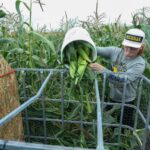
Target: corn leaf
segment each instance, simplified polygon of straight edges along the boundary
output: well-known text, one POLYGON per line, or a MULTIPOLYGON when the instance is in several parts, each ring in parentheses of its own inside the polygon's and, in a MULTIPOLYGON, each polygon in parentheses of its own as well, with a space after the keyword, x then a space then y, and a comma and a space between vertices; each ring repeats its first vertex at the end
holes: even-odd
MULTIPOLYGON (((28 34, 34 35, 33 36, 38 40, 41 41, 46 44, 47 44, 47 45, 50 49, 53 54, 56 55, 55 47, 54 46, 53 42, 48 40, 47 38, 36 32, 32 31, 28 34)), ((49 58, 50 56, 50 51, 48 51, 49 53, 49 58)))

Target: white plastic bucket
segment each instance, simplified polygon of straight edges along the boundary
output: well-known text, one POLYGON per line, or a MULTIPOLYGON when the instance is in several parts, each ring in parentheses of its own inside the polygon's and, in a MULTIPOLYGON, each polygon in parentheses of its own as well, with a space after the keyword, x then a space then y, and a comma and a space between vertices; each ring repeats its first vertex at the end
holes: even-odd
POLYGON ((92 49, 92 60, 95 61, 97 57, 97 54, 96 47, 88 32, 84 28, 80 27, 74 27, 69 30, 68 31, 65 36, 61 49, 61 59, 63 62, 63 52, 66 46, 72 42, 75 41, 84 41, 89 43, 90 45, 91 43, 92 49))

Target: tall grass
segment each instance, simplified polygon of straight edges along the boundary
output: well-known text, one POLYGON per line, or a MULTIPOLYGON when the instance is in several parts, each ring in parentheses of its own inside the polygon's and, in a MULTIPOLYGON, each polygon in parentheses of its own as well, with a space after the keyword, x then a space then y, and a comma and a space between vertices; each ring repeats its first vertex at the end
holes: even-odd
MULTIPOLYGON (((125 33, 129 28, 134 27, 140 28, 144 30, 146 34, 146 40, 147 46, 144 57, 147 62, 148 66, 145 72, 145 76, 150 76, 150 56, 149 52, 150 46, 150 18, 144 13, 149 13, 148 8, 144 9, 144 8, 137 12, 133 16, 133 25, 129 26, 125 24, 120 24, 120 15, 117 19, 115 23, 108 24, 104 24, 105 14, 99 14, 98 5, 99 5, 97 0, 96 6, 96 10, 93 14, 88 17, 86 21, 80 21, 76 19, 68 19, 67 14, 65 20, 62 21, 58 30, 46 31, 48 30, 37 30, 33 29, 32 24, 32 8, 33 2, 31 0, 29 5, 24 1, 16 0, 16 8, 17 14, 12 14, 4 10, 0 10, 0 52, 14 68, 22 67, 39 68, 62 68, 64 64, 61 64, 60 57, 60 48, 65 34, 68 29, 74 26, 83 26, 88 30, 97 46, 121 46, 122 41, 125 33), (23 21, 23 16, 21 12, 21 5, 29 11, 29 22, 23 21)), ((60 135, 63 137, 59 141, 60 144, 69 145, 67 144, 78 146, 79 142, 84 147, 88 146, 93 147, 95 138, 95 128, 92 129, 93 133, 91 135, 91 128, 86 127, 81 134, 79 140, 70 139, 74 137, 68 137, 69 130, 59 132, 55 135, 60 135), (87 143, 86 140, 90 140, 87 143), (90 141, 92 138, 92 142, 90 141)), ((71 79, 67 76, 67 81, 63 84, 69 87, 66 88, 66 97, 75 99, 76 96, 78 100, 81 99, 78 92, 79 87, 74 87, 71 84, 71 79)), ((67 105, 65 106, 68 110, 65 117, 69 119, 74 118, 78 118, 79 108, 82 106, 80 105, 76 107, 72 105, 67 105)), ((53 117, 60 115, 60 112, 57 105, 48 104, 51 109, 48 108, 47 111, 48 115, 53 114, 53 117)), ((26 88, 30 91, 36 91, 35 75, 31 74, 30 77, 31 82, 29 82, 26 88)), ((54 90, 60 84, 60 80, 57 81, 54 86, 50 85, 51 90, 47 88, 46 94, 56 94, 54 90), (53 91, 52 93, 48 91, 53 91)), ((72 132, 72 136, 78 137, 79 130, 78 127, 80 126, 75 126, 75 130, 69 126, 66 127, 71 128, 72 132)), ((90 114, 85 113, 86 120, 89 117, 93 119, 95 107, 93 107, 92 110, 89 110, 90 114)), ((38 108, 39 104, 34 106, 30 112, 34 115, 39 115, 40 113, 35 114, 35 110, 41 110, 38 108)), ((110 64, 105 60, 99 57, 97 61, 102 62, 105 66, 110 64)), ((105 137, 110 134, 108 130, 105 130, 105 137)), ((92 90, 87 92, 92 96, 90 97, 94 97, 92 90)), ((58 128, 62 128, 59 125, 58 128)), ((131 142, 128 143, 132 144, 131 142)))

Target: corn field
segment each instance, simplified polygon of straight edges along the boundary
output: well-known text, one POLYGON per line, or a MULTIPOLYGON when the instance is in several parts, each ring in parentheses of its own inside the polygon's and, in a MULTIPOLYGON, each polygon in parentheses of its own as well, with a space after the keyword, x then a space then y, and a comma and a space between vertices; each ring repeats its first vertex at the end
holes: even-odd
MULTIPOLYGON (((150 52, 149 54, 150 46, 150 8, 142 8, 132 15, 132 25, 122 24, 120 21, 120 15, 115 23, 107 24, 103 24, 104 14, 98 14, 98 2, 96 5, 96 9, 95 13, 88 17, 86 21, 80 21, 76 19, 66 19, 66 21, 62 21, 59 28, 54 30, 48 31, 46 27, 38 29, 33 29, 32 24, 32 6, 34 3, 27 5, 24 1, 16 0, 16 8, 17 14, 11 13, 2 6, 0 8, 0 54, 5 58, 12 68, 28 68, 61 69, 66 69, 64 64, 61 61, 60 49, 66 32, 71 28, 77 26, 84 27, 90 34, 93 40, 97 46, 114 46, 121 47, 122 40, 124 39, 124 35, 127 30, 133 27, 140 28, 145 32, 146 36, 145 43, 146 41, 146 47, 143 56, 146 61, 146 68, 144 74, 146 77, 150 78, 150 52), (24 21, 20 9, 21 5, 29 11, 29 22, 24 21)), ((80 113, 79 111, 82 106, 84 108, 83 115, 84 120, 96 120, 96 111, 95 113, 96 106, 93 101, 90 101, 90 98, 95 99, 94 87, 90 87, 87 85, 93 85, 95 75, 91 72, 86 71, 83 80, 78 84, 74 84, 74 80, 67 74, 64 81, 65 90, 65 99, 71 99, 75 100, 86 99, 85 104, 76 104, 65 103, 65 109, 67 110, 64 116, 65 119, 79 119, 80 113)), ((62 145, 75 147, 78 146, 88 148, 95 148, 96 142, 96 127, 94 126, 87 125, 81 133, 79 125, 64 125, 64 129, 58 132, 58 129, 61 129, 61 124, 57 123, 58 124, 52 124, 47 130, 48 134, 57 137, 58 135, 62 138, 54 141, 50 139, 46 144, 62 145)), ((40 85, 40 80, 36 74, 32 73, 25 76, 28 76, 25 89, 27 89, 29 97, 37 92, 40 85)), ((59 75, 53 76, 53 82, 45 90, 46 95, 57 98, 60 93, 59 90, 61 81, 59 75)), ((60 109, 61 107, 59 103, 51 103, 47 101, 45 102, 46 112, 46 116, 50 116, 53 118, 60 118, 61 114, 60 109)), ((29 115, 36 117, 40 116, 42 112, 41 107, 42 103, 38 102, 28 108, 29 115)), ((124 146, 127 149, 136 146, 135 140, 129 132, 125 133, 124 146)), ((43 132, 40 124, 31 121, 31 132, 32 132, 38 135, 43 132), (38 133, 36 132, 38 127, 38 133)), ((109 136, 117 134, 106 128, 104 131, 104 136, 107 141, 112 140, 109 136)), ((17 75, 20 98, 24 92, 21 91, 23 76, 17 75)), ((110 63, 106 60, 98 57, 96 61, 109 68, 110 63)), ((114 122, 115 118, 112 117, 108 118, 109 122, 114 122)), ((43 140, 32 141, 32 139, 29 140, 32 142, 44 143, 43 140)), ((114 150, 114 148, 108 146, 108 150, 114 150)), ((24 99, 20 99, 22 104, 24 99)), ((100 76, 97 80, 101 81, 100 76)), ((23 130, 26 134, 26 129, 23 130)), ((26 136, 24 140, 27 140, 26 136)))

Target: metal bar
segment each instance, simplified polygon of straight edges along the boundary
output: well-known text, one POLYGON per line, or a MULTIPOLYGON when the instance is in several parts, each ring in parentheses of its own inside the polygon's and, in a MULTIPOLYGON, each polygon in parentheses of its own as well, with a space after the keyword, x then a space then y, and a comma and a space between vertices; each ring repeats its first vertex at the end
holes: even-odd
MULTIPOLYGON (((39 139, 37 140, 42 140, 46 137, 42 136, 37 135, 39 136, 34 135, 30 135, 31 140, 32 139, 36 139, 36 140, 39 139)), ((52 137, 48 136, 47 135, 47 140, 53 140, 57 141, 58 139, 59 138, 54 135, 54 137, 50 136, 52 137)), ((34 141, 34 140, 32 140, 32 144, 34 141)), ((26 138, 26 135, 23 136, 26 138)), ((26 140, 26 142, 27 142, 27 141, 26 140)), ((41 141, 41 143, 42 143, 42 142, 41 141)))
POLYGON ((140 103, 142 92, 142 88, 143 78, 140 80, 138 93, 140 94, 138 94, 137 107, 135 116, 134 125, 134 129, 138 128, 137 127, 138 115, 138 111, 140 107, 140 103))
MULTIPOLYGON (((119 145, 119 143, 107 143, 107 142, 104 144, 111 146, 113 146, 118 147, 119 145)), ((114 150, 116 150, 115 148, 114 150)))
POLYGON ((43 144, 36 144, 23 142, 9 141, 0 140, 0 149, 3 149, 3 145, 5 144, 5 149, 10 150, 95 150, 93 149, 80 148, 76 147, 77 148, 72 147, 58 146, 49 145, 43 144))
MULTIPOLYGON (((46 111, 45 105, 45 101, 43 98, 41 102, 42 102, 42 109, 43 121, 43 125, 44 131, 43 129, 44 135, 44 143, 47 144, 47 136, 46 123, 46 118, 45 109, 46 111)), ((40 75, 41 85, 44 81, 43 71, 40 71, 40 75)), ((44 97, 44 93, 42 91, 41 96, 42 97, 44 97)))
POLYGON ((26 71, 26 72, 28 71, 32 71, 41 72, 41 71, 46 72, 67 72, 67 70, 63 69, 50 69, 36 68, 17 68, 14 70, 19 71, 26 71))
POLYGON ((103 81, 102 94, 102 113, 104 110, 104 99, 106 87, 106 73, 104 73, 103 76, 103 81))
POLYGON ((65 73, 61 72, 61 113, 62 125, 62 129, 64 129, 64 74, 65 73))
POLYGON ((43 89, 44 89, 52 74, 51 71, 43 83, 41 87, 35 96, 34 96, 26 102, 25 102, 14 110, 0 120, 0 126, 4 125, 6 123, 16 116, 17 115, 22 111, 28 107, 30 105, 37 100, 43 91, 43 89))
MULTIPOLYGON (((119 139, 117 145, 116 143, 110 144, 112 143, 104 143, 107 145, 114 145, 119 146, 121 141, 121 130, 123 126, 123 128, 127 128, 132 131, 135 129, 125 125, 122 125, 122 120, 124 108, 124 106, 129 105, 125 103, 124 95, 125 93, 125 88, 123 93, 122 104, 116 103, 117 104, 111 103, 106 103, 104 102, 104 98, 106 82, 106 78, 105 77, 103 82, 102 97, 102 102, 101 104, 98 86, 98 82, 96 79, 95 82, 96 102, 89 102, 92 104, 97 104, 97 123, 95 122, 90 122, 84 121, 83 116, 83 104, 87 102, 83 100, 83 93, 81 93, 82 99, 81 97, 81 101, 73 100, 69 100, 69 101, 64 99, 64 80, 63 73, 67 70, 61 69, 40 69, 32 68, 34 69, 26 68, 18 68, 17 71, 23 71, 29 72, 34 71, 38 73, 39 72, 50 72, 49 74, 43 83, 37 94, 29 99, 29 100, 25 102, 20 106, 0 120, 0 126, 1 126, 10 120, 18 114, 25 109, 26 110, 25 117, 24 119, 28 122, 25 123, 28 125, 27 128, 29 131, 29 120, 32 120, 43 121, 44 129, 44 135, 42 136, 33 136, 29 134, 31 133, 27 131, 27 134, 24 136, 30 136, 30 138, 37 139, 46 139, 46 142, 48 139, 52 139, 52 137, 48 137, 46 133, 46 122, 48 121, 57 122, 61 122, 63 127, 64 122, 65 123, 73 123, 80 124, 82 130, 84 124, 93 125, 97 125, 97 150, 104 150, 103 133, 102 125, 107 126, 112 126, 119 127, 120 131, 119 139), (61 99, 44 99, 44 101, 60 102, 61 104, 61 118, 59 119, 54 119, 46 118, 45 111, 45 106, 43 100, 43 118, 28 117, 27 110, 26 108, 38 99, 38 100, 42 100, 41 99, 40 97, 51 75, 51 72, 56 72, 61 73, 61 99), (120 124, 108 124, 106 123, 102 124, 102 119, 103 105, 119 105, 122 107, 121 111, 121 115, 120 124), (81 120, 77 121, 71 120, 65 120, 64 117, 64 104, 65 102, 70 103, 76 103, 80 104, 81 102, 81 120)), ((85 150, 87 149, 58 146, 54 146, 42 144, 33 144, 29 143, 21 142, 8 141, 0 140, 0 149, 2 149, 5 144, 5 149, 12 150, 41 150, 39 149, 46 150, 85 150)), ((148 114, 147 120, 139 109, 138 104, 136 105, 138 106, 130 106, 136 109, 137 115, 141 116, 142 119, 146 127, 145 131, 145 136, 147 131, 146 129, 149 129, 150 110, 146 113, 148 114)), ((143 80, 147 82, 146 83, 150 85, 150 80, 147 78, 143 76, 143 80)), ((146 144, 144 142, 143 144, 143 150, 145 149, 144 145, 146 144)), ((146 142, 146 138, 142 141, 146 142)), ((149 109, 150 109, 150 102, 149 104, 149 109)), ((124 85, 124 89, 125 87, 127 85, 124 85)), ((140 100, 140 97, 137 98, 140 100)))
POLYGON ((147 117, 146 121, 144 134, 143 139, 143 143, 142 150, 145 150, 146 142, 148 138, 147 138, 149 134, 149 130, 150 132, 149 128, 150 114, 150 95, 148 92, 148 104, 147 117))
MULTIPOLYGON (((25 111, 25 122, 27 133, 27 138, 29 143, 30 141, 30 136, 29 123, 28 116, 29 118, 28 114, 28 110, 26 108, 25 111)), ((27 94, 25 88, 25 84, 26 72, 24 71, 22 71, 23 77, 23 91, 24 99, 27 99, 27 94)))
POLYGON ((95 80, 95 86, 96 94, 97 108, 97 146, 96 150, 104 150, 103 133, 102 124, 102 120, 101 107, 100 98, 98 86, 98 82, 96 78, 95 80))
MULTIPOLYGON (((62 123, 62 121, 61 119, 54 119, 46 118, 46 122, 57 122, 62 123)), ((66 123, 74 123, 81 124, 81 123, 80 119, 79 121, 71 120, 64 120, 63 122, 66 123)), ((37 121, 41 121, 42 123, 43 119, 44 118, 41 118, 29 117, 28 120, 37 121)), ((83 124, 86 125, 96 125, 96 122, 93 122, 83 121, 83 124)))
POLYGON ((81 134, 83 134, 83 83, 82 81, 80 85, 82 85, 78 88, 80 88, 81 99, 80 103, 81 105, 80 118, 80 126, 81 134))
MULTIPOLYGON (((62 102, 62 99, 58 99, 48 98, 46 96, 45 101, 59 102, 62 102)), ((64 98, 64 102, 71 103, 82 103, 78 100, 70 100, 69 98, 69 101, 65 99, 64 98)), ((95 104, 96 106, 96 102, 92 101, 88 102, 91 104, 95 104)), ((83 101, 83 103, 88 103, 85 101, 83 101)), ((31 97, 28 97, 29 100, 31 97)), ((40 97, 39 100, 41 99, 40 97)), ((21 98, 23 98, 22 96, 21 98)), ((106 103, 105 101, 104 103, 106 103)))
MULTIPOLYGON (((125 81, 123 87, 123 92, 121 106, 121 110, 120 121, 119 125, 120 123, 119 128, 118 141, 119 144, 121 144, 121 132, 122 128, 123 116, 125 103, 125 99, 126 85, 127 81, 127 77, 125 74, 125 81)), ((118 146, 118 150, 120 149, 118 146)))

